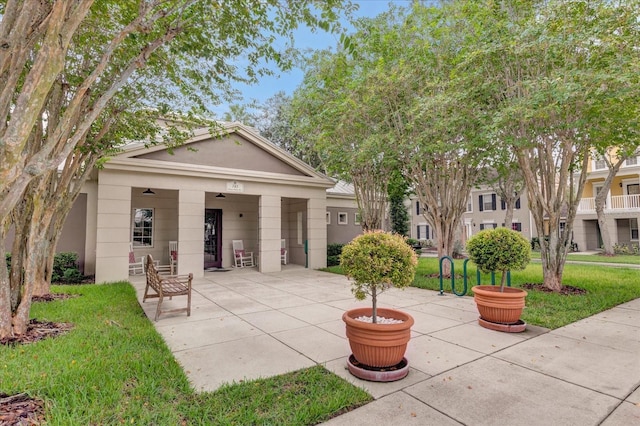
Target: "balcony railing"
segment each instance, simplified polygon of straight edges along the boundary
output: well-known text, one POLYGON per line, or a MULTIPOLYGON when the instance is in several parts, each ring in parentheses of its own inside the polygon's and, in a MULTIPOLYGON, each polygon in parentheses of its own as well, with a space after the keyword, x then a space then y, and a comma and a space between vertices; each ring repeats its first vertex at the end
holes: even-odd
MULTIPOLYGON (((614 211, 636 211, 640 210, 640 194, 636 194, 632 195, 612 196, 605 204, 605 211, 611 212, 614 211)), ((582 198, 578 207, 578 213, 588 213, 595 212, 595 198, 582 198)))

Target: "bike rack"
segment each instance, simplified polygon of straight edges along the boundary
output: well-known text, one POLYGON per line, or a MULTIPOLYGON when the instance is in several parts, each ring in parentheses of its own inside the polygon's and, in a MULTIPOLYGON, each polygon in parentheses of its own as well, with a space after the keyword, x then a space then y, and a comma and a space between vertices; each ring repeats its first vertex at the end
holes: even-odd
MULTIPOLYGON (((443 256, 439 261, 439 275, 440 287, 439 294, 440 296, 444 295, 443 272, 443 265, 445 260, 448 260, 451 266, 451 273, 450 278, 452 293, 457 296, 463 296, 467 293, 468 287, 468 282, 467 265, 470 259, 465 259, 463 263, 463 291, 460 293, 456 292, 455 277, 455 266, 453 258, 449 256, 443 256)), ((477 285, 481 285, 481 274, 479 269, 476 270, 476 281, 477 285)), ((510 271, 507 271, 507 286, 511 288, 511 276, 510 271)), ((491 285, 495 285, 495 271, 491 271, 491 285)))

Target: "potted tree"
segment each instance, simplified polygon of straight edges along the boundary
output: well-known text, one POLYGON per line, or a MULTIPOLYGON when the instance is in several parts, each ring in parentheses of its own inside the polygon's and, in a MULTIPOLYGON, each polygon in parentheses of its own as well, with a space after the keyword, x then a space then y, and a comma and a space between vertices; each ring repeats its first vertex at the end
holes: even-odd
MULTIPOLYGON (((372 302, 371 307, 353 309, 345 312, 342 318, 346 325, 346 333, 355 360, 365 368, 382 370, 400 364, 403 360, 407 344, 410 339, 410 329, 414 322, 413 318, 408 314, 394 309, 377 308, 377 295, 392 287, 405 288, 413 281, 418 257, 402 236, 381 231, 368 231, 354 239, 342 249, 341 265, 348 278, 352 281, 352 291, 357 300, 364 300, 368 294, 372 302)), ((376 377, 361 377, 371 380, 388 381, 377 375, 376 377)), ((393 381, 406 376, 407 369, 402 377, 393 376, 393 381)), ((350 365, 351 372, 360 377, 355 371, 350 365)))
POLYGON ((499 286, 489 285, 479 285, 472 288, 475 300, 480 316, 479 323, 484 327, 500 331, 515 332, 523 331, 526 326, 519 318, 525 305, 526 290, 517 288, 505 287, 507 272, 511 270, 523 270, 530 261, 530 243, 520 233, 506 228, 499 228, 482 231, 469 239, 466 246, 468 256, 477 266, 481 271, 487 273, 497 271, 502 273, 499 286))

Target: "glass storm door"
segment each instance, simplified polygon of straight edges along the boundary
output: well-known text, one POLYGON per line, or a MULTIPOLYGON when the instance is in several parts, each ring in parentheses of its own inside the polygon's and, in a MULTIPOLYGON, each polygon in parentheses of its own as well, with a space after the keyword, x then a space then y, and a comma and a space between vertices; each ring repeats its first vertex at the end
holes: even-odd
POLYGON ((204 234, 204 268, 218 267, 222 267, 222 260, 221 251, 222 237, 221 233, 222 229, 222 210, 218 209, 205 209, 204 234))

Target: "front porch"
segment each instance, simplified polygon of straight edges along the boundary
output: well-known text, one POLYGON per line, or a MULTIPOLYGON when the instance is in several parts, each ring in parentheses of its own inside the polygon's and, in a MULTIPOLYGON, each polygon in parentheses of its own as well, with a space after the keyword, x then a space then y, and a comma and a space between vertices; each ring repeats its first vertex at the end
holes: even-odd
POLYGON ((111 186, 109 195, 103 194, 98 196, 98 211, 110 210, 108 214, 98 215, 97 261, 96 282, 126 279, 128 245, 130 240, 134 242, 134 253, 136 258, 150 254, 162 265, 168 265, 170 256, 169 241, 178 241, 178 274, 191 273, 198 277, 202 277, 206 269, 235 267, 232 240, 242 240, 246 250, 255 253, 256 269, 262 272, 276 272, 281 270, 281 242, 284 238, 289 264, 305 267, 319 268, 325 265, 326 236, 310 226, 324 221, 324 209, 310 208, 319 200, 272 195, 242 194, 174 189, 140 186, 131 187, 121 186, 116 189, 124 200, 114 203, 116 188, 111 186), (315 235, 314 241, 309 242, 309 235, 315 235))

